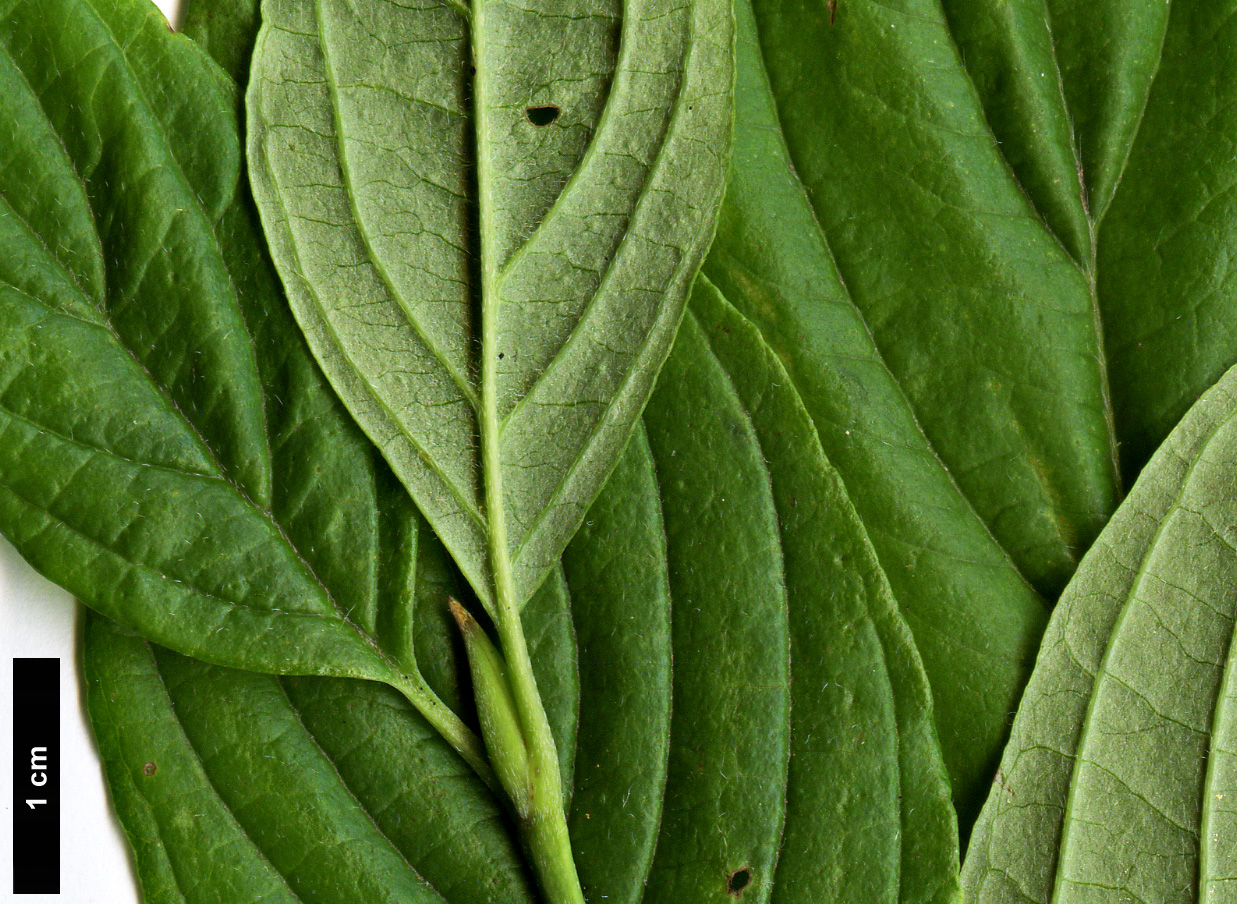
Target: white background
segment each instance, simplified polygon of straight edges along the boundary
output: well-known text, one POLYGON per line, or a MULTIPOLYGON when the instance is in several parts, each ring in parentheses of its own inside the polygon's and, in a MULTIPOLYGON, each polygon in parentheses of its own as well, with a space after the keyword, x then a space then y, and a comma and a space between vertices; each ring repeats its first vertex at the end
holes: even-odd
MULTIPOLYGON (((35 574, 8 543, 0 538, 0 717, 0 851, 0 901, 60 901, 72 904, 135 904, 139 897, 122 831, 111 814, 101 769, 87 726, 79 687, 76 639, 78 612, 71 596, 35 574), (13 657, 59 657, 61 661, 61 895, 12 895, 12 743, 13 657)), ((154 0, 172 19, 179 0, 154 0)))

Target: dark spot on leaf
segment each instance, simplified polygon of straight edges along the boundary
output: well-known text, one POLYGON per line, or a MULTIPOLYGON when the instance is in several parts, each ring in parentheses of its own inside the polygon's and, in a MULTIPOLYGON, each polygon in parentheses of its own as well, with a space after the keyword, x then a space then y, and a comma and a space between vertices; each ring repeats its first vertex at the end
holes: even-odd
POLYGON ((503 360, 505 357, 505 353, 500 352, 498 355, 498 360, 503 360))
POLYGON ((727 892, 738 899, 742 892, 751 882, 751 869, 746 866, 727 875, 727 892))
POLYGON ((157 770, 156 764, 153 762, 146 762, 142 768, 143 774, 147 776, 153 776, 157 770))
POLYGON ((836 12, 838 0, 827 0, 826 5, 829 11, 829 24, 833 25, 835 21, 836 12))
POLYGON ((526 115, 529 120, 534 126, 541 127, 547 126, 555 122, 560 113, 559 107, 552 105, 529 107, 526 110, 526 115))

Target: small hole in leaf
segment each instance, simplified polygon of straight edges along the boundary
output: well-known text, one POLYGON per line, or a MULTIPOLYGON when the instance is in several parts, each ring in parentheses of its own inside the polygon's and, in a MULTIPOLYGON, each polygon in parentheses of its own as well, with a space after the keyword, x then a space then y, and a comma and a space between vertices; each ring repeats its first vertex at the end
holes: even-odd
POLYGON ((153 776, 157 770, 156 764, 153 762, 146 762, 142 768, 143 774, 147 776, 153 776))
POLYGON ((560 113, 559 107, 551 105, 546 106, 528 107, 526 110, 526 115, 529 120, 534 126, 541 127, 547 126, 555 122, 560 113))
POLYGON ((751 881, 751 868, 745 867, 727 875, 727 890, 730 895, 738 898, 751 881))

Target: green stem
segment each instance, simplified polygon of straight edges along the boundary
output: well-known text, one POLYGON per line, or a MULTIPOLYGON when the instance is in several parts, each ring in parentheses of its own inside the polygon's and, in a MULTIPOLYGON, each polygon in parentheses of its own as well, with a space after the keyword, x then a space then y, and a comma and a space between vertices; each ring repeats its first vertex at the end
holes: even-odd
POLYGON ((497 792, 500 786, 488 760, 481 740, 466 726, 452 710, 443 703, 426 683, 421 675, 402 675, 400 681, 394 685, 427 721, 457 752, 491 790, 497 792))
POLYGON ((514 697, 510 669, 484 631, 464 608, 452 599, 451 610, 464 638, 483 735, 490 760, 515 812, 522 836, 549 904, 583 904, 583 898, 573 858, 564 814, 561 780, 551 739, 550 761, 534 762, 520 707, 514 697))
POLYGON ((534 817, 521 826, 522 833, 538 872, 538 876, 547 900, 556 904, 585 904, 572 854, 565 820, 561 806, 554 806, 553 812, 540 819, 534 817))
POLYGON ((506 527, 497 391, 499 354, 498 293, 495 230, 489 198, 492 177, 488 113, 490 62, 486 57, 487 0, 475 0, 469 27, 475 80, 473 85, 478 223, 480 247, 481 335, 479 428, 486 509, 489 529, 491 571, 495 590, 495 619, 506 667, 506 678, 514 703, 527 756, 527 795, 519 788, 512 801, 524 796, 528 809, 520 814, 522 830, 549 904, 583 904, 563 814, 563 791, 556 747, 537 686, 522 625, 513 577, 506 527))

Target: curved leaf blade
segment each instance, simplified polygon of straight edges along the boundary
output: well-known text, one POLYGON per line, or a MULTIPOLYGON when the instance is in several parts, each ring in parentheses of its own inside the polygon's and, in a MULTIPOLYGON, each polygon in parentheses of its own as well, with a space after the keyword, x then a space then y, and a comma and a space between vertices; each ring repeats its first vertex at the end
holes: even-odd
POLYGON ((1231 591, 1237 572, 1233 530, 1237 492, 1237 372, 1230 371, 1190 412, 1153 459, 1080 568, 1053 616, 995 785, 977 825, 962 876, 969 899, 978 902, 1071 900, 1100 892, 1160 901, 1202 901, 1225 882, 1227 842, 1216 836, 1231 805, 1216 797, 1227 783, 1231 710, 1234 608, 1231 591))
POLYGON ((774 880, 776 901, 850 900, 938 902, 957 901, 958 838, 956 820, 933 717, 933 703, 923 665, 874 551, 838 475, 824 455, 809 416, 786 373, 753 324, 744 320, 703 276, 699 279, 690 308, 751 421, 771 480, 788 592, 792 704, 785 824, 774 880))
POLYGON ((1234 171, 1229 113, 1233 85, 1223 74, 1233 61, 1232 3, 1065 3, 1028 0, 1002 5, 1000 16, 987 4, 950 0, 950 24, 1002 152, 1053 231, 1070 248, 1092 284, 1108 370, 1123 473, 1130 481, 1201 393, 1237 360, 1231 324, 1234 293, 1227 254, 1232 220, 1228 187, 1234 171), (1085 242, 1076 241, 1080 216, 1087 224, 1085 242))
MULTIPOLYGON (((739 36, 735 160, 717 236, 703 269, 710 281, 761 331, 809 412, 820 444, 842 478, 914 637, 933 687, 938 728, 963 822, 980 807, 1008 729, 1008 716, 1029 673, 1046 617, 1046 605, 1018 571, 1019 558, 1005 551, 978 516, 918 423, 913 403, 887 365, 836 268, 829 245, 785 146, 777 101, 766 75, 758 25, 748 4, 737 4, 739 36)), ((1028 513, 1021 500, 1012 503, 1015 518, 1028 513)))
POLYGON ((669 770, 661 838, 650 875, 646 902, 727 901, 729 874, 745 875, 744 896, 768 902, 782 829, 790 739, 789 641, 785 582, 773 499, 754 430, 694 317, 688 315, 644 419, 663 494, 673 611, 674 682, 669 770))
POLYGON ((687 289, 710 236, 721 188, 729 123, 730 29, 726 4, 704 0, 676 9, 648 0, 633 0, 622 9, 584 3, 528 8, 493 1, 476 6, 470 24, 455 8, 437 2, 391 9, 385 2, 296 4, 267 0, 250 89, 250 145, 255 193, 294 309, 327 375, 413 495, 483 601, 490 605, 492 541, 511 559, 514 596, 521 604, 552 567, 623 448, 673 337, 687 289), (540 106, 557 111, 552 125, 539 126, 529 117, 540 106), (460 162, 476 161, 476 181, 460 162))
POLYGON ((1232 138, 1237 126, 1233 110, 1237 89, 1225 75, 1237 59, 1232 2, 1170 5, 1157 67, 1121 180, 1100 232, 1097 251, 1098 291, 1107 325, 1114 401, 1122 443, 1123 467, 1130 476, 1138 471, 1199 396, 1237 362, 1237 283, 1229 252, 1237 238, 1234 201, 1229 187, 1237 177, 1232 138))
MULTIPOLYGON (((651 457, 637 436, 569 548, 564 569, 569 592, 539 592, 523 614, 533 638, 542 601, 570 600, 570 618, 581 630, 581 726, 573 749, 559 752, 564 763, 576 760, 571 817, 580 872, 592 895, 634 903, 670 892, 675 857, 696 856, 673 886, 685 904, 743 897, 791 902, 819 900, 822 887, 891 902, 956 902, 957 838, 924 675, 865 536, 820 448, 805 408, 756 330, 702 283, 671 369, 699 378, 670 381, 654 396, 660 446, 651 457), (719 505, 695 498, 685 486, 709 458, 736 478, 717 489, 719 505), (762 630, 717 632, 717 610, 730 622, 781 625, 784 644, 771 646, 762 630), (718 710, 691 689, 725 684, 734 709, 718 710), (723 775, 695 765, 711 750, 743 767, 723 775), (734 541, 747 536, 758 555, 750 561, 734 541), (709 602, 719 592, 736 604, 734 613, 709 602), (756 504, 767 513, 759 524, 741 516, 756 504), (694 804, 716 793, 713 816, 694 804), (703 392, 726 403, 715 408, 698 404, 703 392), (634 703, 615 714, 612 694, 634 703), (735 668, 717 668, 719 650, 735 668), (767 593, 770 579, 788 595, 767 593), (673 612, 666 588, 679 591, 673 612)), ((467 849, 490 865, 430 864, 445 837, 455 846, 476 834, 449 821, 436 765, 390 745, 425 730, 400 700, 366 684, 308 677, 278 681, 300 713, 300 727, 279 707, 293 734, 307 730, 335 761, 348 787, 418 873, 453 904, 523 900, 516 892, 484 897, 469 889, 498 873, 515 877, 531 876, 511 839, 477 838, 467 849)), ((418 599, 432 607, 454 579, 444 551, 425 531, 418 540, 418 599)), ((461 697, 436 658, 451 647, 447 628, 417 612, 418 651, 443 698, 461 697)), ((138 693, 122 706, 90 702, 101 732, 140 736, 153 700, 138 693)), ((245 722, 250 706, 274 692, 236 688, 235 693, 196 692, 197 704, 215 707, 212 718, 245 722)), ((574 667, 568 650, 533 643, 539 684, 574 667)), ((124 815, 127 823, 148 838, 150 819, 180 819, 175 801, 164 801, 153 817, 148 806, 124 815)), ((142 753, 128 753, 129 763, 108 766, 119 788, 142 753)), ((345 804, 326 795, 304 799, 327 809, 345 804)), ((572 738, 560 715, 551 713, 558 738, 572 738)), ((418 749, 443 749, 433 735, 414 741, 418 749)), ((549 601, 549 626, 567 622, 549 601)), ((194 869, 209 875, 209 851, 194 869)), ((190 666, 203 682, 215 670, 190 666)), ((273 679, 232 675, 231 682, 273 679)), ((357 816, 322 814, 326 822, 357 816)))
POLYGON ((167 34, 162 18, 152 7, 125 2, 89 4, 66 0, 53 6, 10 0, 2 9, 4 51, 21 76, 11 76, 14 88, 38 104, 39 131, 53 130, 63 149, 35 157, 19 141, 6 148, 6 173, 16 183, 6 194, 7 216, 26 223, 45 248, 57 248, 64 234, 70 248, 84 242, 92 248, 90 297, 97 316, 106 313, 107 324, 197 433, 212 436, 218 466, 259 503, 270 497, 270 474, 253 356, 235 300, 230 278, 214 249, 213 226, 226 208, 238 175, 239 153, 231 117, 232 96, 226 80, 192 42, 167 34), (35 211, 18 175, 42 170, 44 159, 81 184, 75 191, 59 180, 60 194, 54 206, 35 211), (238 375, 233 382, 200 381, 196 376, 200 368, 238 375), (63 227, 55 212, 77 206, 74 220, 63 227), (150 67, 149 80, 141 83, 134 73, 138 65, 150 67), (62 58, 80 63, 67 73, 58 66, 62 58), (198 155, 190 136, 213 151, 198 155), (107 104, 96 112, 96 96, 107 97, 107 104), (158 304, 151 300, 171 296, 176 304, 158 304), (60 26, 71 19, 80 25, 71 31, 60 26), (179 92, 173 105, 166 92, 179 92))
POLYGON ((572 612, 579 644, 580 680, 580 720, 569 827, 586 900, 603 900, 617 904, 639 904, 658 840, 669 751, 672 689, 671 604, 664 529, 657 477, 643 428, 638 427, 625 453, 563 555, 563 569, 572 594, 572 612))
POLYGON ((144 892, 149 901, 267 900, 351 903, 361 889, 374 900, 442 902, 438 887, 455 899, 527 904, 535 901, 496 802, 472 773, 398 695, 376 684, 338 679, 286 679, 206 665, 157 648, 96 616, 88 617, 85 641, 88 702, 108 773, 122 820, 154 829, 137 836, 138 869, 144 892), (210 844, 203 845, 201 830, 208 824, 210 844))
POLYGON ((1099 323, 1088 276, 1047 229, 1002 156, 941 4, 931 0, 896 4, 843 0, 831 25, 827 10, 800 0, 756 0, 754 6, 764 58, 786 148, 850 297, 935 451, 967 499, 1031 583, 1045 595, 1055 597, 1119 500, 1116 446, 1099 323))
MULTIPOLYGON (((267 476, 255 479, 264 496, 270 497, 269 457, 256 362, 202 199, 185 189, 174 195, 184 206, 206 272, 219 275, 167 305, 151 302, 161 287, 152 275, 150 287, 127 304, 150 312, 149 325, 128 324, 139 335, 162 331, 165 342, 131 345, 133 333, 112 326, 118 318, 87 293, 43 249, 78 245, 97 249, 92 268, 104 274, 104 295, 125 279, 103 268, 103 246, 92 225, 96 219, 124 233, 160 235, 167 215, 121 193, 123 183, 137 186, 144 162, 162 146, 161 169, 180 173, 154 111, 147 107, 121 141, 92 138, 105 152, 96 161, 48 154, 50 161, 62 161, 56 209, 82 211, 67 223, 91 229, 64 238, 7 207, 5 222, 27 244, 26 271, 5 273, 4 515, 7 533, 30 560, 77 595, 155 636, 190 650, 282 668, 312 668, 332 650, 342 669, 381 674, 374 649, 345 627, 333 603, 268 518, 256 517, 258 505, 228 479, 227 462, 238 432, 222 425, 207 442, 192 419, 193 399, 178 394, 181 372, 173 367, 165 382, 139 360, 190 358, 196 332, 167 331, 181 303, 207 311, 206 326, 225 318, 242 365, 205 355, 201 366, 233 375, 240 389, 218 388, 216 397, 252 400, 244 414, 249 444, 267 476), (78 171, 111 185, 106 191, 70 179, 78 171), (278 622, 293 639, 282 648, 270 626, 278 622)), ((16 132, 87 154, 91 140, 85 116, 66 124, 51 117, 69 117, 70 97, 50 91, 51 113, 29 86, 49 79, 54 41, 94 40, 99 70, 110 73, 116 95, 146 104, 140 84, 124 77, 128 66, 106 20, 80 1, 71 7, 82 27, 69 39, 60 27, 44 31, 48 55, 38 56, 23 36, 40 33, 35 21, 6 18, 5 46, 24 46, 24 56, 2 56, 13 92, 7 110, 20 109, 38 128, 16 132)), ((163 29, 163 52, 180 57, 189 75, 206 71, 215 90, 198 111, 209 134, 227 133, 227 94, 194 45, 173 38, 144 8, 128 4, 110 25, 119 29, 136 9, 148 20, 134 45, 151 42, 153 28, 163 29)), ((193 180, 200 185, 227 179, 227 154, 222 172, 193 180)), ((15 156, 27 151, 17 142, 7 146, 15 156)), ((203 380, 202 399, 217 391, 203 380)))
POLYGON ((0 517, 5 531, 31 563, 92 606, 170 647, 213 662, 275 673, 332 674, 382 680, 402 689, 466 751, 476 742, 423 685, 410 646, 411 571, 416 552, 417 511, 331 393, 296 332, 255 229, 256 215, 238 189, 236 94, 200 48, 168 31, 159 13, 144 3, 65 0, 66 16, 81 24, 72 34, 17 3, 1 32, 0 76, 9 82, 3 115, 22 117, 21 139, 6 146, 5 196, 20 200, 4 207, 1 227, 12 242, 0 279, 4 394, 0 403, 0 517), (39 208, 29 208, 16 180, 33 155, 46 160, 51 170, 39 208), (93 87, 119 104, 123 113, 84 101, 93 87), (60 64, 84 52, 81 67, 60 64))

